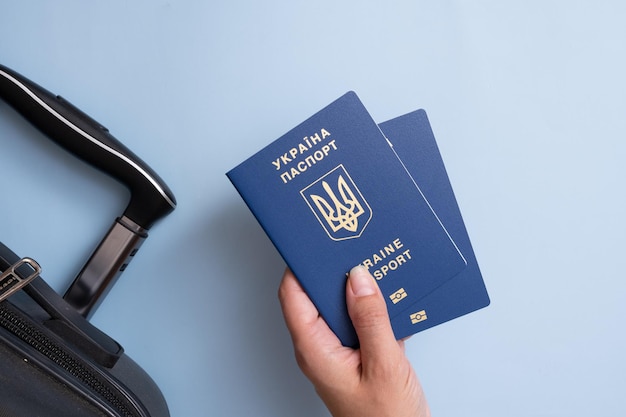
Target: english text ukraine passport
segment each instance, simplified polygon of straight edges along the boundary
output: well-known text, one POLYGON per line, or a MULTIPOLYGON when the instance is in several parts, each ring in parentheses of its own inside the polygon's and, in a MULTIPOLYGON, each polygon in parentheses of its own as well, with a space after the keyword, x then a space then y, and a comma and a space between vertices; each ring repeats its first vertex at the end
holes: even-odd
POLYGON ((227 173, 229 178, 333 331, 345 346, 357 346, 358 342, 348 315, 345 302, 346 273, 354 266, 362 263, 371 271, 386 298, 389 314, 392 319, 466 268, 466 261, 439 219, 389 144, 356 95, 350 91, 227 173))
POLYGON ((424 110, 419 110, 383 123, 379 125, 385 135, 413 178, 419 186, 467 261, 467 267, 456 276, 425 297, 415 302, 403 312, 391 319, 396 338, 402 338, 485 307, 491 303, 465 226, 428 119, 424 110))

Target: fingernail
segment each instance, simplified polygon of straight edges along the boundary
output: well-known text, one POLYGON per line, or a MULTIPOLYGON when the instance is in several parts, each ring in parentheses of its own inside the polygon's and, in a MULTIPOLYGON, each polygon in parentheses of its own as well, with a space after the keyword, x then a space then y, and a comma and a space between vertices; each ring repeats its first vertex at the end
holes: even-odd
POLYGON ((377 289, 377 285, 373 278, 369 273, 366 268, 361 265, 359 265, 351 269, 349 276, 350 285, 353 293, 356 297, 360 297, 367 296, 375 294, 377 289))

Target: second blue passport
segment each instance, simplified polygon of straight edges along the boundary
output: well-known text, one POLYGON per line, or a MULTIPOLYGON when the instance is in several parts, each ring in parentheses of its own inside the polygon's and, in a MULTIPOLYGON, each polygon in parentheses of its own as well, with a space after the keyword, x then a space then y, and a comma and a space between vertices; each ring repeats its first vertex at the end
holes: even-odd
POLYGON ((346 274, 354 265, 363 264, 372 273, 386 298, 389 314, 392 319, 418 300, 431 293, 466 267, 465 259, 417 185, 408 174, 391 147, 356 95, 350 91, 227 173, 229 178, 333 331, 345 346, 357 346, 358 342, 345 305, 346 274))

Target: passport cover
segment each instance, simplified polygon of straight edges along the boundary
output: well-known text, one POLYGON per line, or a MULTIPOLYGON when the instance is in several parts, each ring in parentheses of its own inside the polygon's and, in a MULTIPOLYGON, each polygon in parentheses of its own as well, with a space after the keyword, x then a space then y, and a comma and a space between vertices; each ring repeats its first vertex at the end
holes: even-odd
POLYGON ((322 316, 344 345, 357 347, 358 341, 348 315, 345 302, 346 273, 357 264, 364 264, 375 277, 386 299, 390 317, 394 317, 456 275, 466 267, 465 259, 384 136, 354 92, 350 91, 227 173, 229 178, 316 306, 322 316))
POLYGON ((395 335, 399 339, 488 306, 490 301, 476 258, 433 133, 425 111, 419 110, 383 123, 379 125, 385 135, 413 178, 417 182, 440 219, 463 254, 467 262, 467 267, 456 276, 427 296, 414 303, 402 313, 391 319, 395 335))

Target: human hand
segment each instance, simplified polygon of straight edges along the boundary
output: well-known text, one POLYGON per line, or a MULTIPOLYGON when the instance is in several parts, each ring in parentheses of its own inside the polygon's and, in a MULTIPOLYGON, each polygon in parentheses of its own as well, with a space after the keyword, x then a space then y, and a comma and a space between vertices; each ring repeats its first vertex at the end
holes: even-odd
POLYGON ((346 288, 346 299, 348 310, 360 342, 360 349, 355 349, 344 347, 319 314, 317 310, 290 270, 285 271, 279 290, 279 297, 286 323, 292 338, 297 362, 301 370, 313 384, 318 394, 334 417, 430 417, 430 412, 422 388, 416 375, 404 352, 404 342, 395 340, 383 296, 374 279, 364 267, 358 266, 350 272, 346 288))

